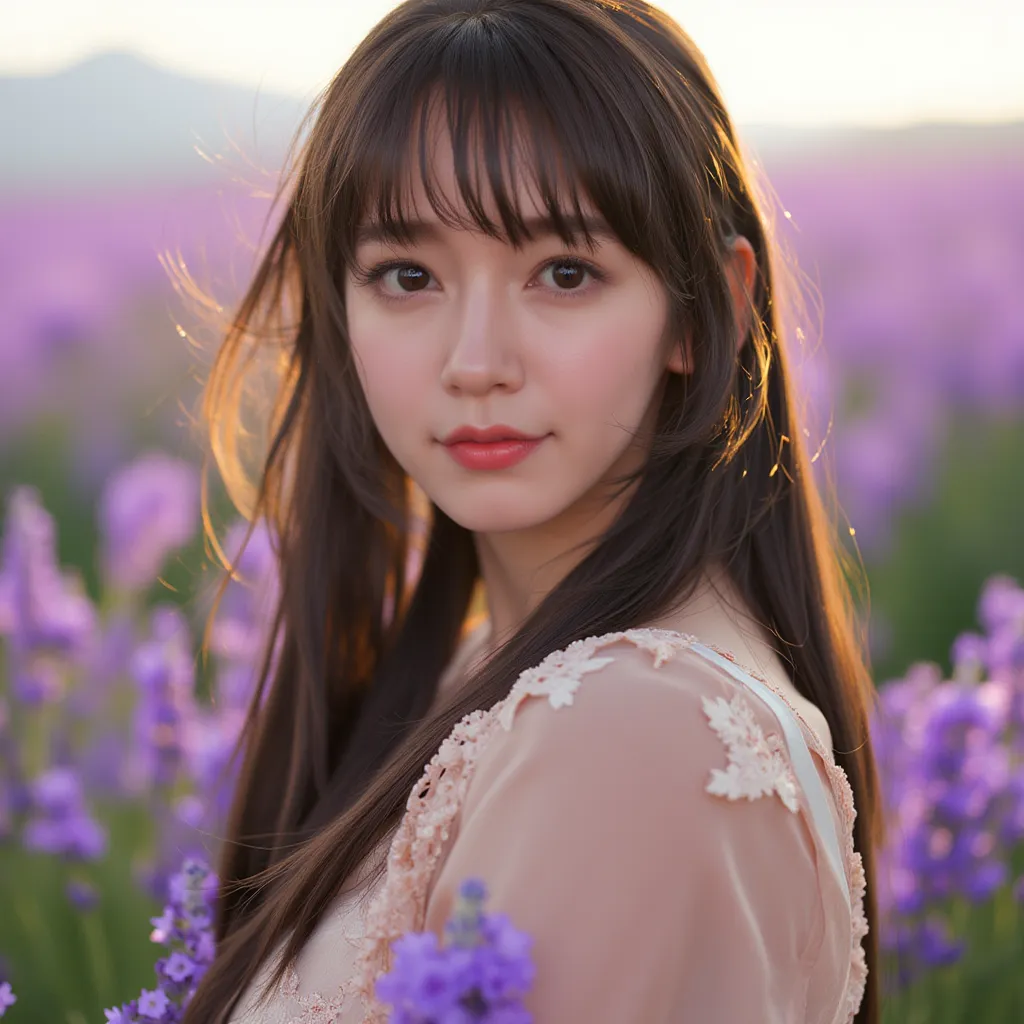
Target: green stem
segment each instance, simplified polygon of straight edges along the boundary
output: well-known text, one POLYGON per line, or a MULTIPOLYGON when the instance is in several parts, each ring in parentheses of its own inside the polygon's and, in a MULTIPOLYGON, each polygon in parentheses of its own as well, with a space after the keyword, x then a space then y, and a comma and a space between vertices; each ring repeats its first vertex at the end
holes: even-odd
MULTIPOLYGON (((39 965, 53 963, 54 958, 53 954, 54 944, 51 940, 43 918, 38 912, 38 908, 30 895, 26 898, 14 896, 14 913, 19 921, 28 940, 28 945, 32 953, 32 963, 39 965)), ((70 991, 66 983, 67 973, 59 968, 54 972, 60 980, 50 984, 62 1006, 72 1005, 77 1001, 74 993, 70 991)))
POLYGON ((97 1004, 104 1007, 114 988, 112 965, 110 961, 108 946, 102 923, 95 911, 85 911, 79 917, 80 926, 87 950, 91 975, 97 1004))

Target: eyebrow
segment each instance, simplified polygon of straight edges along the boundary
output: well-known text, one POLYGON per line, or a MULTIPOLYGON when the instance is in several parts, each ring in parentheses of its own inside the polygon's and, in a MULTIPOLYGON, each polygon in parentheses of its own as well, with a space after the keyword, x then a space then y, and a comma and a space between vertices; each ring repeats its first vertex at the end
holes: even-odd
MULTIPOLYGON (((585 216, 581 218, 574 215, 565 215, 563 219, 573 233, 614 240, 617 236, 605 219, 599 216, 585 216)), ((412 244, 438 240, 440 236, 440 222, 417 220, 406 221, 406 228, 412 244)), ((395 233, 377 222, 366 222, 359 228, 356 238, 356 246, 394 240, 395 233)), ((524 218, 523 222, 534 240, 558 234, 552 218, 546 215, 524 218)))

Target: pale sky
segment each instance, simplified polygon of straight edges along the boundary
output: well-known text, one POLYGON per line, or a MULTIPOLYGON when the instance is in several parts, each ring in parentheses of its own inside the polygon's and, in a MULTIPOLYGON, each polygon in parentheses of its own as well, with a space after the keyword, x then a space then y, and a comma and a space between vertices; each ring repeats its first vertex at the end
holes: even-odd
MULTIPOLYGON (((896 125, 925 120, 994 121, 1024 117, 1024 3, 1016 0, 665 0, 659 5, 675 17, 703 50, 737 122, 803 125, 896 125)), ((311 98, 331 77, 367 30, 396 3, 390 0, 134 0, 5 0, 0 35, 0 75, 47 72, 104 49, 132 50, 173 69, 311 98)))

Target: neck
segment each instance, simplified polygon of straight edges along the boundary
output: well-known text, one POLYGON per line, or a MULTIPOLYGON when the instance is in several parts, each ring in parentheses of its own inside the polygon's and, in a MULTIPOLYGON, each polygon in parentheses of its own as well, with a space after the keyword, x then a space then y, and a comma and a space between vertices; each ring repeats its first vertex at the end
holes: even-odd
MULTIPOLYGON (((786 674, 772 644, 768 630, 758 622, 729 579, 724 569, 716 564, 705 571, 693 595, 677 608, 651 622, 634 624, 633 628, 658 628, 689 634, 704 642, 734 653, 738 659, 767 675, 786 674)), ((522 621, 509 601, 510 588, 506 586, 495 591, 486 590, 488 617, 474 629, 472 647, 477 658, 489 655, 512 634, 522 621)), ((535 590, 534 603, 547 591, 535 590)))
POLYGON ((630 496, 627 492, 611 498, 596 489, 554 519, 529 529, 496 533, 475 533, 474 538, 491 628, 490 641, 492 649, 513 635, 537 606, 591 551, 630 496))

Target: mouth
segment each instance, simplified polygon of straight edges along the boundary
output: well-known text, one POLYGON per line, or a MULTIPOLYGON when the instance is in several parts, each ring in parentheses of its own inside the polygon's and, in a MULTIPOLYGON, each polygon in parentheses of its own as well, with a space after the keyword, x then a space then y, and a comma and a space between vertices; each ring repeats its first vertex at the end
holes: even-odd
POLYGON ((465 440, 445 443, 446 450, 456 462, 464 468, 472 470, 499 470, 509 468, 521 462, 534 452, 549 435, 538 437, 509 437, 488 441, 465 440))

